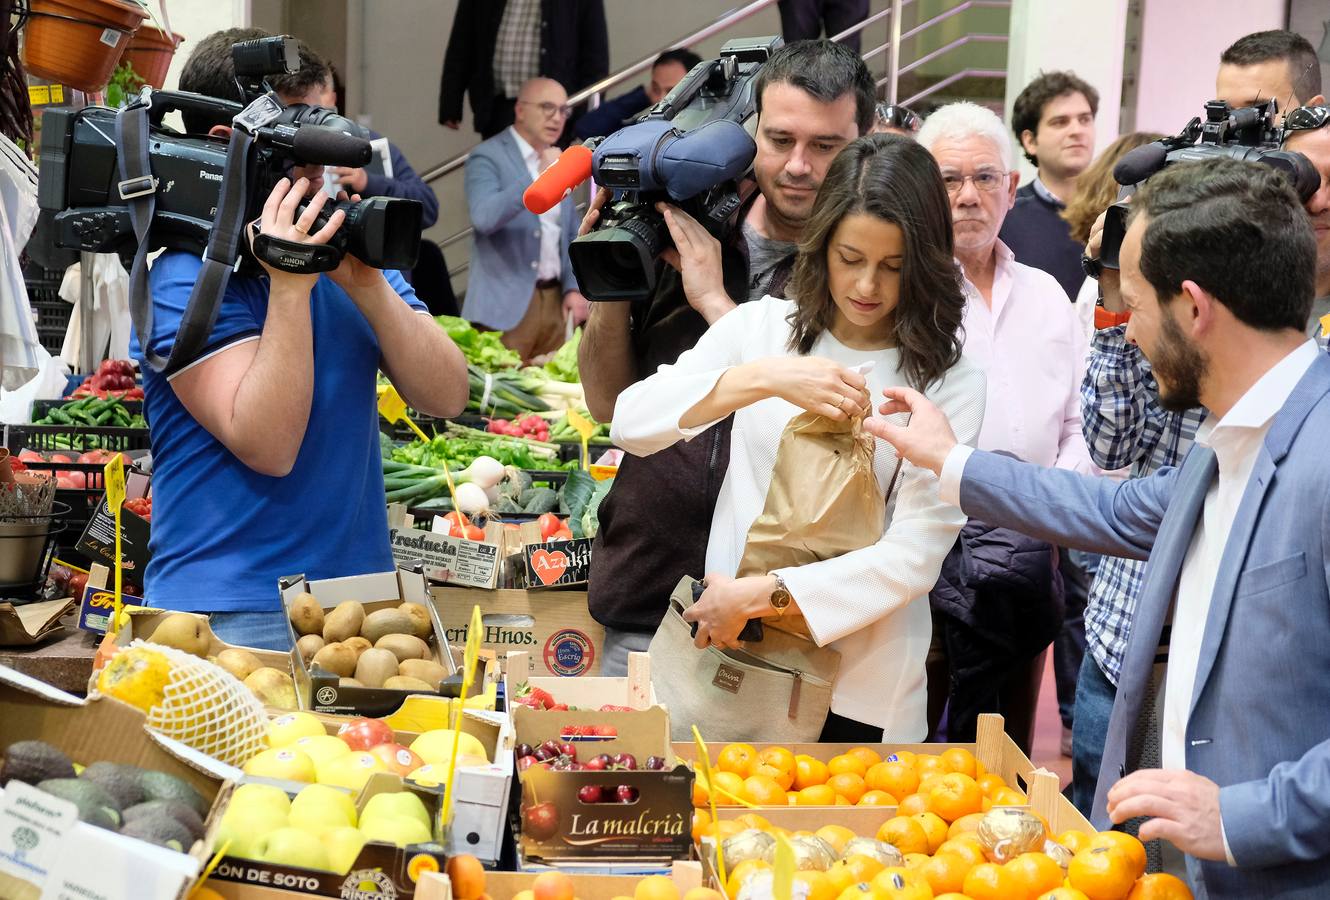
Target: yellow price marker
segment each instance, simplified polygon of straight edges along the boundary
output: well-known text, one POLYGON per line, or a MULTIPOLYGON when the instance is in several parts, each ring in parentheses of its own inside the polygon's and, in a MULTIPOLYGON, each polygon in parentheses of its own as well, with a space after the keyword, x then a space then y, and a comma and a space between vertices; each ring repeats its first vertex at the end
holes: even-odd
POLYGON ((232 844, 232 840, 228 839, 218 848, 201 874, 190 894, 191 898, 197 896, 201 888, 225 856, 232 844))
POLYGON ((1321 326, 1321 336, 1323 337, 1330 336, 1330 312, 1320 318, 1319 322, 1321 326))
POLYGON ((480 606, 473 606, 463 657, 464 668, 461 695, 462 702, 457 704, 453 727, 453 742, 446 780, 444 803, 444 823, 445 829, 451 820, 455 782, 455 776, 465 700, 469 696, 479 655, 483 623, 480 606))
POLYGON ((795 856, 792 846, 784 835, 777 832, 774 858, 772 891, 774 900, 793 900, 793 888, 795 868, 795 856))
MULTIPOLYGON (((405 422, 412 431, 424 442, 428 444, 430 439, 406 413, 406 403, 394 386, 388 384, 380 394, 377 403, 378 412, 391 423, 405 422)), ((453 507, 460 515, 464 515, 461 511, 456 497, 455 488, 450 472, 445 465, 443 469, 453 507)))
POLYGON ((570 408, 566 412, 568 423, 580 434, 582 449, 582 467, 586 470, 590 470, 589 453, 589 439, 595 433, 596 425, 575 410, 570 408))
MULTIPOLYGON (((716 798, 716 785, 712 773, 707 747, 696 725, 692 725, 692 730, 698 754, 697 766, 701 768, 707 788, 712 824, 718 822, 716 798)), ((718 879, 723 891, 727 893, 728 881, 720 841, 716 840, 717 871, 718 879)))
POLYGON ((118 625, 121 620, 123 564, 121 553, 121 520, 122 506, 126 496, 125 476, 122 456, 117 452, 104 466, 104 481, 107 503, 114 520, 114 604, 112 621, 118 625))

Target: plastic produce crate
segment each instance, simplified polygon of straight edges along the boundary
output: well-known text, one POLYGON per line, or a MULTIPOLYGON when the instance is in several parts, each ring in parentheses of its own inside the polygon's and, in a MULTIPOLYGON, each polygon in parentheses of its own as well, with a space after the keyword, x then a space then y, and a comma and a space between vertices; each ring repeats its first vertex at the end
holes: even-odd
POLYGON ((24 280, 33 314, 39 341, 46 350, 56 356, 60 352, 73 310, 73 306, 59 297, 59 289, 64 277, 64 271, 47 269, 30 262, 23 269, 24 280))

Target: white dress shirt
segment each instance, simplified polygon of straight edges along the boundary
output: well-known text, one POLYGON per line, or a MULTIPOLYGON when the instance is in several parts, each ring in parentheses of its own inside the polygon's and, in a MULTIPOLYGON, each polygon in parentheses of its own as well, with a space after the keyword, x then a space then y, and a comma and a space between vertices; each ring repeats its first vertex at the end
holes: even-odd
MULTIPOLYGON (((559 278, 561 273, 561 253, 559 244, 561 233, 561 204, 556 204, 552 208, 539 216, 540 232, 540 252, 537 269, 537 280, 541 281, 559 278)), ((541 174, 540 155, 517 131, 514 127, 510 126, 509 130, 517 145, 533 181, 541 174)))
POLYGON ((1010 250, 1000 240, 995 246, 996 264, 990 305, 967 279, 963 284, 968 299, 964 319, 964 350, 967 357, 982 369, 987 377, 987 406, 977 446, 981 449, 1010 452, 1029 462, 1090 473, 1096 472, 1083 437, 1079 393, 1090 346, 1072 305, 1056 280, 1044 271, 1016 262, 1010 250))
MULTIPOLYGON (((957 508, 938 499, 937 480, 931 472, 902 462, 898 488, 888 500, 887 526, 877 542, 842 556, 802 566, 776 570, 798 604, 818 645, 837 648, 842 660, 833 688, 832 711, 852 719, 884 727, 883 741, 922 741, 927 733, 925 661, 933 630, 927 595, 936 581, 943 561, 966 519, 957 508)), ((788 347, 792 302, 766 297, 742 304, 716 322, 691 350, 621 393, 612 420, 612 440, 629 452, 643 457, 703 433, 714 422, 683 430, 680 417, 708 395, 728 368, 751 361, 796 356, 788 347)), ((735 412, 730 457, 711 525, 706 561, 707 572, 737 573, 750 527, 764 507, 784 427, 803 410, 781 398, 767 398, 735 412)), ((946 412, 963 440, 975 440, 984 412, 984 375, 964 358, 925 393, 946 412)), ((876 403, 885 387, 905 384, 896 350, 854 351, 825 331, 809 353, 851 367, 873 360, 875 366, 865 379, 876 403)), ((874 471, 885 498, 898 461, 894 449, 885 441, 875 442, 874 471)))

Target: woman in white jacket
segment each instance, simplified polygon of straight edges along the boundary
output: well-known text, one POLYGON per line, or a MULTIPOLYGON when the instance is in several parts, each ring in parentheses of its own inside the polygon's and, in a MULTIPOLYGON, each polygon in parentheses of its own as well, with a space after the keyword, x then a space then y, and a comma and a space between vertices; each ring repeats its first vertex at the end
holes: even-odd
MULTIPOLYGON (((836 558, 739 579, 734 578, 750 526, 763 508, 784 426, 804 409, 837 420, 869 413, 869 398, 888 386, 909 385, 921 391, 946 412, 962 442, 974 442, 982 421, 985 393, 984 375, 961 357, 960 327, 965 302, 955 262, 949 204, 937 166, 929 153, 908 138, 870 134, 845 147, 828 170, 804 230, 787 300, 770 297, 742 304, 715 323, 693 349, 619 395, 613 419, 612 439, 631 454, 647 455, 694 436, 734 413, 731 456, 710 529, 705 594, 684 616, 697 624, 697 647, 734 648, 747 620, 773 614, 772 594, 787 591, 818 645, 837 648, 842 657, 822 740, 851 742, 925 740, 925 660, 932 632, 927 594, 966 517, 941 499, 933 473, 903 463, 893 491, 897 457, 887 442, 877 443, 873 468, 889 514, 877 542, 836 558)), ((720 250, 708 233, 677 209, 664 209, 688 284, 689 267, 714 264, 720 250)))

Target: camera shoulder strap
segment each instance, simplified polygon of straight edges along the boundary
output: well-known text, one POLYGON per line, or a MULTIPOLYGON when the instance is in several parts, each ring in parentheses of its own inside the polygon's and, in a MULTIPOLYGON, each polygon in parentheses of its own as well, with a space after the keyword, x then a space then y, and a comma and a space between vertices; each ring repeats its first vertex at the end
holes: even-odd
POLYGON ((203 258, 203 264, 186 305, 169 357, 164 358, 150 350, 153 331, 153 301, 148 283, 149 231, 154 217, 157 180, 152 173, 149 152, 149 102, 145 97, 131 104, 116 117, 116 134, 119 150, 120 196, 127 204, 137 246, 130 273, 130 313, 146 363, 155 371, 171 374, 197 359, 205 348, 219 312, 224 292, 237 263, 248 191, 248 157, 253 138, 244 128, 234 128, 230 142, 219 197, 217 214, 203 258))

